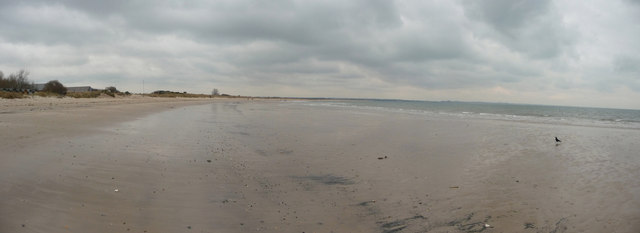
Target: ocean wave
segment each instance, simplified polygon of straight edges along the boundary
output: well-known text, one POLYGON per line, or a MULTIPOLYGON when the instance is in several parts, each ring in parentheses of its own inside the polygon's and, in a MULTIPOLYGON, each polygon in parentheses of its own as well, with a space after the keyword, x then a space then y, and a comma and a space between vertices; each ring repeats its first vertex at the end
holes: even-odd
MULTIPOLYGON (((310 106, 328 107, 355 110, 382 112, 392 112, 419 115, 427 117, 439 117, 465 119, 475 119, 508 121, 530 123, 550 124, 614 128, 635 129, 640 129, 640 111, 638 111, 638 119, 633 119, 618 117, 598 117, 602 115, 614 115, 608 112, 615 111, 608 109, 597 109, 570 107, 534 106, 514 105, 512 110, 502 105, 480 104, 466 103, 461 107, 454 104, 425 102, 422 106, 420 102, 412 101, 382 101, 366 100, 356 101, 351 100, 349 101, 312 101, 299 104, 310 106), (493 110, 496 112, 486 111, 480 111, 483 107, 486 110, 493 110), (476 110, 464 109, 467 108, 475 108, 476 110), (545 111, 540 113, 533 110, 545 111), (539 108, 532 110, 526 108, 539 108)), ((627 114, 631 114, 628 112, 621 112, 627 114)))

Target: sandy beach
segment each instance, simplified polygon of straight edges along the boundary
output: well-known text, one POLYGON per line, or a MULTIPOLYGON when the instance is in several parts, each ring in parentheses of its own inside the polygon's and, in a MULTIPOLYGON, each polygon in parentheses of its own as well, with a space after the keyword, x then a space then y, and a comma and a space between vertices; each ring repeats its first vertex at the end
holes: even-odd
POLYGON ((300 101, 264 100, 127 98, 82 100, 70 99, 0 100, 0 232, 555 232, 640 232, 640 131, 636 130, 425 116, 405 113, 306 105, 300 101), (553 141, 555 135, 564 140, 559 145, 553 141))

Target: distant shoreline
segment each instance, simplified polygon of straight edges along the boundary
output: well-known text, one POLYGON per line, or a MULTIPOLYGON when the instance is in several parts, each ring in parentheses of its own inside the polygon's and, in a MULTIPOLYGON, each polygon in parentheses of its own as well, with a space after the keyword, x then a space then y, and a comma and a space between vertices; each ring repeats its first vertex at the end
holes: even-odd
POLYGON ((234 101, 243 100, 247 101, 254 100, 314 100, 307 98, 294 98, 270 97, 225 96, 207 97, 157 97, 143 96, 135 93, 135 95, 110 97, 84 98, 62 97, 63 98, 53 97, 44 97, 36 96, 18 99, 0 99, 0 114, 24 112, 31 112, 46 111, 64 109, 82 108, 98 106, 106 106, 149 103, 165 103, 172 102, 195 103, 206 103, 214 101, 234 101))

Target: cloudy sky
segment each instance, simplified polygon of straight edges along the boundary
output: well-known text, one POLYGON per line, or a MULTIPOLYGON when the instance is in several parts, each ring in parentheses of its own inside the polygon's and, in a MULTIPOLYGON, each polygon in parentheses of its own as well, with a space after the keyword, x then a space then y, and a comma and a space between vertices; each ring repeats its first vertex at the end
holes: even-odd
POLYGON ((131 0, 94 1, 78 0, 54 1, 44 0, 0 1, 0 70, 6 74, 25 69, 31 72, 30 79, 40 83, 56 79, 68 86, 85 85, 101 88, 112 85, 133 92, 141 92, 143 79, 146 91, 162 89, 209 94, 214 87, 225 93, 264 96, 337 97, 480 101, 632 108, 640 109, 640 0, 588 0, 536 1, 502 0, 425 1, 357 0, 289 1, 235 0, 221 1, 131 0))

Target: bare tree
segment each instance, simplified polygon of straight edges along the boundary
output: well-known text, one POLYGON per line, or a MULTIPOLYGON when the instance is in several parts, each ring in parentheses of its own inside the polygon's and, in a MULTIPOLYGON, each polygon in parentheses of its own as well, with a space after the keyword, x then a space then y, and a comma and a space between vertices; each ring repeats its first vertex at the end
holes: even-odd
POLYGON ((220 95, 219 92, 220 91, 216 88, 214 88, 212 92, 213 97, 214 96, 216 96, 220 95))
POLYGON ((15 75, 16 79, 16 88, 19 89, 26 89, 31 88, 28 78, 29 72, 28 72, 24 70, 21 70, 15 75))
POLYGON ((0 71, 0 87, 3 88, 9 88, 19 90, 32 88, 32 86, 29 81, 28 78, 29 72, 28 72, 24 70, 21 70, 17 73, 13 73, 9 75, 5 80, 4 75, 5 74, 0 71))

